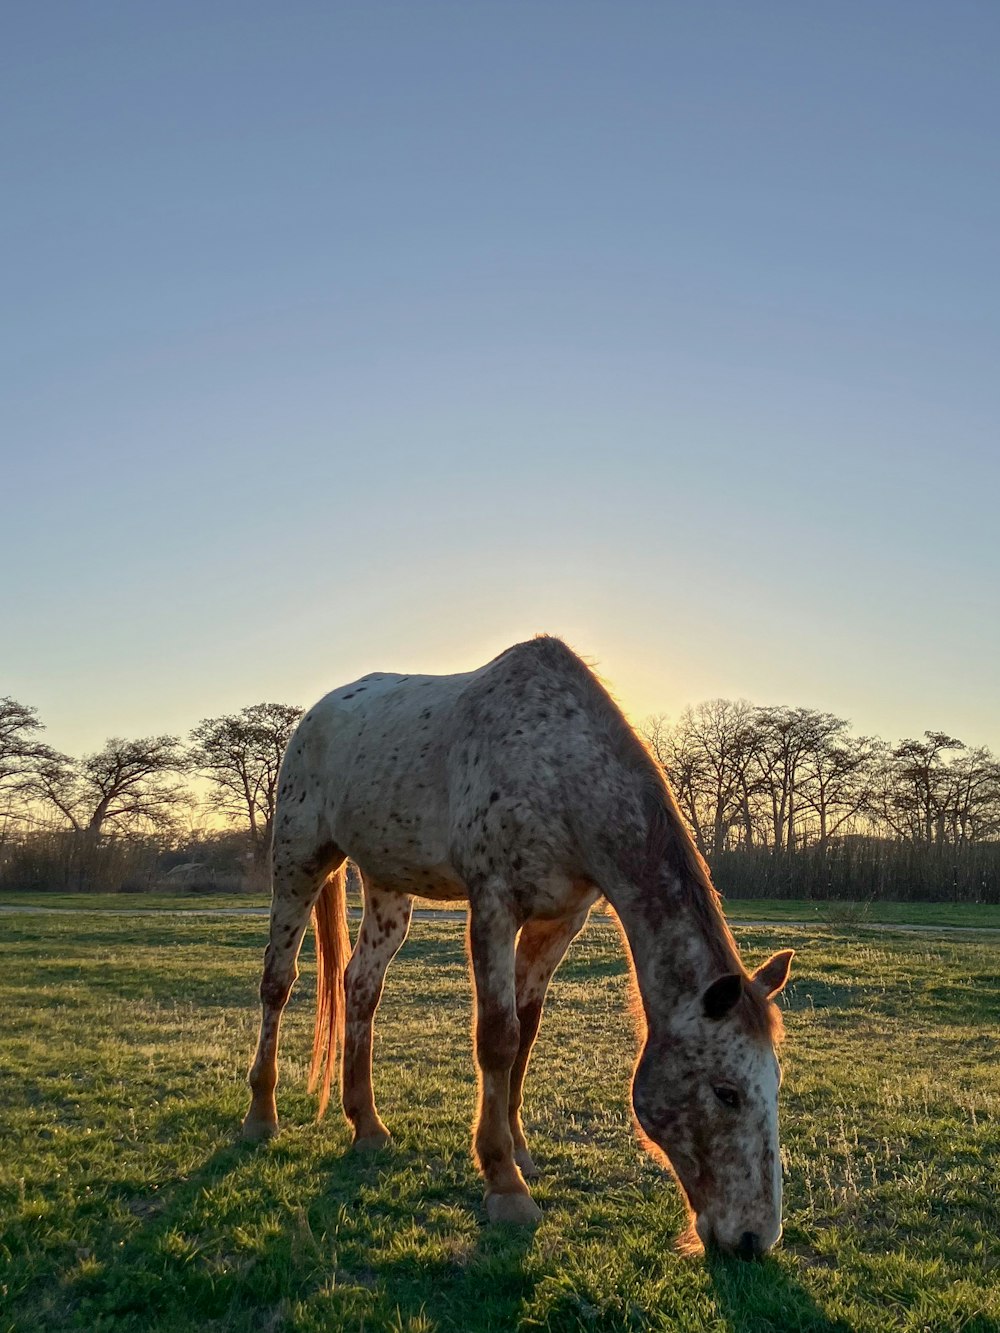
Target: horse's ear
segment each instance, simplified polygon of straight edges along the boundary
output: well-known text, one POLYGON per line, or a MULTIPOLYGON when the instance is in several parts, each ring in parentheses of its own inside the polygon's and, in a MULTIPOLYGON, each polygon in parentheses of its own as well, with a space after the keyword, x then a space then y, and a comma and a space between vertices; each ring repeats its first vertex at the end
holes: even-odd
POLYGON ((709 985, 703 996, 703 1008, 706 1017, 713 1020, 722 1019, 736 1004, 742 992, 743 978, 739 973, 725 974, 709 985))
POLYGON ((763 988, 768 999, 779 993, 785 986, 789 977, 791 961, 795 951, 790 948, 776 953, 755 972, 752 978, 753 982, 763 988))

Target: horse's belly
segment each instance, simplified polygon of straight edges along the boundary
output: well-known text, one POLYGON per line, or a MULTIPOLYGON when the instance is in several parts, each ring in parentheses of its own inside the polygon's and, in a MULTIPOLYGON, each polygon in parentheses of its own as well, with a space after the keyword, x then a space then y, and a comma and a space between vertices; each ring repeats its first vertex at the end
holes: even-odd
POLYGON ((349 854, 359 867, 363 876, 387 891, 401 893, 441 901, 467 900, 468 896, 466 885, 450 865, 444 862, 426 858, 403 859, 386 852, 381 850, 356 853, 349 850, 349 854))
POLYGON ((593 905, 601 895, 600 889, 590 881, 572 876, 560 871, 553 871, 539 879, 525 905, 533 918, 560 919, 571 916, 593 905))
POLYGON ((468 900, 468 893, 466 885, 448 866, 425 872, 423 876, 418 875, 416 886, 410 890, 414 895, 434 901, 451 902, 468 900))

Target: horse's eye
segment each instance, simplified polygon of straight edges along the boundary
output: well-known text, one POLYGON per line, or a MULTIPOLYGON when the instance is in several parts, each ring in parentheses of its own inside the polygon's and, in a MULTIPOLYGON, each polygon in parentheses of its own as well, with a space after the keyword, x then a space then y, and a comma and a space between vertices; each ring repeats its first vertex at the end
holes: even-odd
POLYGON ((717 1086, 713 1089, 716 1096, 722 1104, 729 1108, 734 1110, 739 1108, 740 1100, 738 1092, 733 1088, 726 1086, 717 1086))

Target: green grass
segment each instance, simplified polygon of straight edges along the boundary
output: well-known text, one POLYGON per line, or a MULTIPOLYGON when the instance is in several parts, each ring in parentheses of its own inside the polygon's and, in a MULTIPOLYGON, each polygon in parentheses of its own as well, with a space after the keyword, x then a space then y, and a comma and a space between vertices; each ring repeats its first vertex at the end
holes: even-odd
POLYGON ((767 922, 807 922, 822 926, 845 927, 885 924, 903 924, 916 926, 1000 929, 1000 904, 933 902, 877 902, 758 899, 726 898, 725 903, 727 914, 734 919, 767 922))
POLYGON ((34 891, 0 891, 0 905, 59 908, 78 908, 118 912, 134 910, 167 910, 174 911, 238 907, 251 908, 267 908, 271 897, 265 893, 192 893, 176 890, 171 892, 131 893, 73 893, 34 891))
POLYGON ((8 916, 2 922, 0 1077, 0 1333, 66 1330, 191 1333, 350 1329, 399 1333, 665 1329, 702 1333, 808 1330, 996 1333, 1000 1326, 1000 1209, 996 1173, 1000 1152, 1000 991, 995 942, 822 930, 743 929, 739 933, 751 963, 781 944, 798 948, 797 971, 788 999, 782 1122, 786 1172, 785 1241, 774 1257, 758 1265, 683 1259, 671 1247, 683 1216, 677 1189, 634 1143, 626 1099, 633 1050, 620 945, 614 930, 591 926, 557 975, 529 1079, 525 1123, 544 1175, 535 1192, 545 1218, 535 1233, 487 1227, 468 1148, 474 1089, 468 1037, 470 995, 459 923, 421 920, 389 974, 377 1037, 376 1086, 396 1146, 376 1158, 355 1159, 337 1114, 317 1126, 303 1083, 312 1005, 310 955, 287 1017, 279 1094, 285 1129, 262 1149, 239 1144, 234 1135, 246 1104, 245 1072, 257 1029, 256 987, 265 932, 260 918, 8 916))
MULTIPOLYGON (((1000 904, 929 902, 871 902, 759 899, 726 899, 726 910, 733 919, 766 922, 806 922, 822 926, 843 927, 885 924, 903 924, 917 926, 1000 929, 1000 904)), ((0 891, 0 906, 38 906, 63 909, 72 908, 121 912, 159 910, 177 911, 240 908, 266 909, 270 898, 264 893, 188 893, 179 890, 145 894, 16 892, 0 891)), ((434 903, 418 900, 421 908, 454 908, 462 904, 434 903)))

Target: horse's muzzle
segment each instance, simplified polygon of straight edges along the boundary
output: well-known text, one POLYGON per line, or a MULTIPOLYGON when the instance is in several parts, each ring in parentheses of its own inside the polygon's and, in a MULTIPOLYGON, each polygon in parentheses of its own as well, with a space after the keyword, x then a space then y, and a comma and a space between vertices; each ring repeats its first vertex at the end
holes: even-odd
POLYGON ((724 1241, 707 1226, 704 1230, 698 1229, 706 1249, 718 1255, 735 1257, 747 1261, 758 1260, 768 1253, 776 1242, 778 1237, 769 1245, 760 1234, 749 1230, 742 1233, 738 1240, 724 1241))

